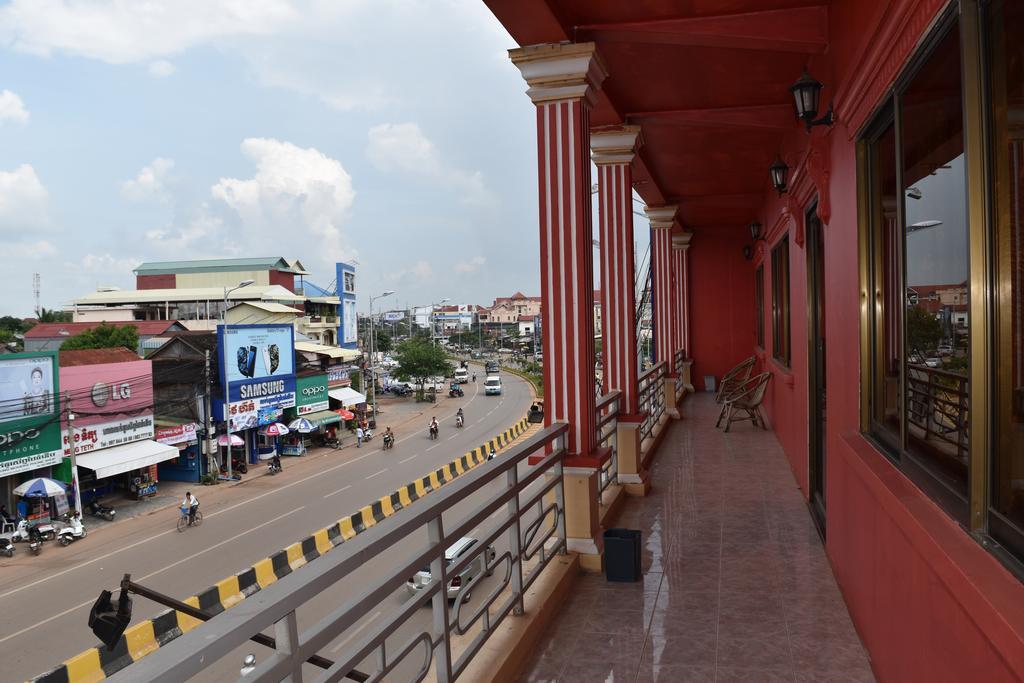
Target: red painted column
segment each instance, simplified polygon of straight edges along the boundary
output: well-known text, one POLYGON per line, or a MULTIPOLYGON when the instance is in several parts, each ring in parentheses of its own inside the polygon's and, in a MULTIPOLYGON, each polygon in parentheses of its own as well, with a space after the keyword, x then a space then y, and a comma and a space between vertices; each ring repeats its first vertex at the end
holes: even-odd
POLYGON ((592 43, 536 45, 510 50, 510 57, 529 85, 527 93, 536 106, 538 150, 540 261, 543 327, 543 366, 546 425, 556 421, 569 423, 567 439, 568 456, 564 463, 565 525, 568 550, 579 553, 582 568, 597 573, 603 569, 603 546, 598 509, 598 471, 610 456, 610 449, 596 447, 593 264, 589 110, 606 72, 592 43))
POLYGON ((674 224, 677 206, 671 205, 660 207, 645 207, 645 212, 649 218, 651 230, 651 263, 652 273, 655 358, 657 362, 667 361, 669 375, 674 373, 674 351, 676 318, 675 301, 679 296, 675 284, 673 274, 671 232, 674 224))
POLYGON ((616 126, 591 130, 592 158, 598 169, 598 190, 601 290, 601 310, 603 342, 604 390, 621 392, 620 419, 629 419, 638 413, 636 315, 631 163, 641 142, 639 126, 616 126))

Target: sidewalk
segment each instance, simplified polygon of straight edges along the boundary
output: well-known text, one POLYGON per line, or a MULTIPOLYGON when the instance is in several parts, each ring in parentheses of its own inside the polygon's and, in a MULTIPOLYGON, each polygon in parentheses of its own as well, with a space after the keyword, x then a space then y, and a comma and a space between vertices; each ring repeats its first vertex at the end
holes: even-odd
MULTIPOLYGON (((103 499, 103 503, 115 509, 117 513, 113 522, 86 513, 83 521, 90 530, 98 529, 129 519, 152 514, 179 505, 188 490, 202 501, 215 500, 232 488, 266 475, 266 464, 250 464, 248 473, 234 481, 221 481, 216 485, 204 485, 199 483, 164 480, 159 482, 157 495, 136 502, 120 496, 108 496, 103 499)), ((436 403, 417 403, 414 399, 378 395, 377 421, 378 429, 374 430, 374 440, 363 446, 375 448, 381 433, 390 425, 398 439, 426 428, 429 413, 440 413, 454 412, 461 403, 453 401, 450 408, 442 398, 436 403)), ((308 457, 329 454, 341 454, 352 455, 357 449, 354 433, 346 431, 342 433, 342 446, 338 449, 311 447, 306 455, 297 457, 285 456, 281 460, 285 469, 297 468, 301 473, 314 458, 308 457)))

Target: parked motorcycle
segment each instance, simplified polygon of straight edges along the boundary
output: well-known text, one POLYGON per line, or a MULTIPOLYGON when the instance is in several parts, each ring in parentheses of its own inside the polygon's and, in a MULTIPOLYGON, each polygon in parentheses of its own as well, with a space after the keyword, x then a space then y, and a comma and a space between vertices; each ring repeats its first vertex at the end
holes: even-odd
POLYGON ((92 516, 105 519, 108 521, 113 521, 116 514, 116 511, 112 508, 101 503, 99 499, 94 499, 86 505, 87 510, 92 516))
POLYGON ((29 528, 28 533, 28 546, 31 553, 35 555, 39 554, 41 550, 43 542, 43 535, 36 526, 29 528))
POLYGON ((323 445, 330 448, 337 449, 341 448, 339 440, 335 437, 325 437, 323 440, 323 445))
POLYGON ((372 440, 374 434, 372 429, 368 428, 363 430, 363 441, 366 442, 372 440))
POLYGON ((0 554, 6 555, 8 557, 12 557, 14 552, 14 546, 9 537, 5 536, 0 537, 0 554))
POLYGON ((67 521, 65 526, 58 531, 57 538, 62 546, 67 546, 72 542, 86 537, 87 531, 78 513, 72 514, 68 512, 65 516, 67 521))

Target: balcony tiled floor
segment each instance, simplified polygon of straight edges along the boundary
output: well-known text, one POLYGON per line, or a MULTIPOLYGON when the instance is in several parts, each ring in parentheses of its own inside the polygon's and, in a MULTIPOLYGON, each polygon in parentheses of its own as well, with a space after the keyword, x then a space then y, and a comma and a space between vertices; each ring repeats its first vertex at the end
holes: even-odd
POLYGON ((603 576, 583 575, 520 680, 525 682, 606 683, 664 681, 874 681, 867 655, 853 626, 805 504, 775 435, 739 422, 728 435, 713 427, 718 410, 711 396, 699 394, 686 400, 687 418, 672 425, 652 466, 653 491, 645 499, 628 498, 616 525, 643 531, 642 582, 633 584, 607 583, 603 576))

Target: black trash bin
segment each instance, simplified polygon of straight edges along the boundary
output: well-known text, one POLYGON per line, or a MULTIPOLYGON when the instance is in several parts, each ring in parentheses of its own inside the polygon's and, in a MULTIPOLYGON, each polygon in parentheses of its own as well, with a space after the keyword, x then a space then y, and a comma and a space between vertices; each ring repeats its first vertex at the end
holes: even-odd
POLYGON ((621 528, 612 528, 604 531, 605 568, 606 580, 614 582, 634 582, 641 579, 641 531, 621 528))

